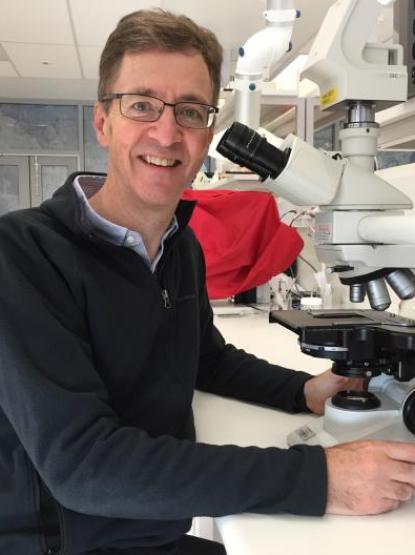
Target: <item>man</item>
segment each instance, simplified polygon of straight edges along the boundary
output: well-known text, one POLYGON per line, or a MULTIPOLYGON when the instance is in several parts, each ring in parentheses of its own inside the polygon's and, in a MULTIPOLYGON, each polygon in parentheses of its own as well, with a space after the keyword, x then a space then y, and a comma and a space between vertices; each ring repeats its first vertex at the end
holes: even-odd
POLYGON ((193 206, 179 198, 203 162, 211 139, 219 87, 221 49, 213 35, 184 17, 158 11, 138 11, 122 19, 107 43, 101 58, 99 96, 94 118, 99 143, 109 150, 108 176, 73 175, 56 194, 39 208, 13 213, 0 219, 0 320, 2 344, 0 351, 1 388, 0 455, 0 552, 18 555, 63 553, 67 555, 224 554, 222 546, 185 537, 193 516, 253 512, 267 514, 285 512, 320 515, 326 512, 353 514, 376 513, 393 509, 411 497, 415 484, 415 445, 359 442, 327 449, 299 445, 288 450, 195 444, 191 404, 194 387, 291 411, 308 409, 321 414, 325 399, 346 386, 348 382, 327 372, 313 379, 307 374, 276 367, 225 344, 215 327, 206 293, 203 257, 199 246, 187 225, 193 206))

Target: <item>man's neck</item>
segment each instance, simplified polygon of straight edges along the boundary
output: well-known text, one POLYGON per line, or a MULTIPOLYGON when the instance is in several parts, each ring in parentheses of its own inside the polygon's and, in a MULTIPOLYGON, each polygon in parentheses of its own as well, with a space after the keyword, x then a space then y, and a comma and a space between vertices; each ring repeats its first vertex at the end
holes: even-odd
POLYGON ((123 199, 119 191, 113 195, 109 182, 105 182, 101 189, 89 199, 90 206, 102 217, 116 224, 131 230, 139 232, 142 238, 151 262, 155 259, 161 243, 161 239, 170 225, 174 214, 174 208, 151 209, 153 208, 135 204, 129 199, 123 199))

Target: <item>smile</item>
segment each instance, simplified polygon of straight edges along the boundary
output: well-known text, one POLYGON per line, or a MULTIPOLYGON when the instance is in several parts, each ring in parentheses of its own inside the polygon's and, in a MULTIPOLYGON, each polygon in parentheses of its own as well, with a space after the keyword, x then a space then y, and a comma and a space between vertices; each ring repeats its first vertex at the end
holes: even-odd
POLYGON ((140 156, 140 158, 148 164, 149 164, 161 167, 175 167, 181 163, 180 161, 176 159, 160 158, 153 156, 147 155, 140 156))

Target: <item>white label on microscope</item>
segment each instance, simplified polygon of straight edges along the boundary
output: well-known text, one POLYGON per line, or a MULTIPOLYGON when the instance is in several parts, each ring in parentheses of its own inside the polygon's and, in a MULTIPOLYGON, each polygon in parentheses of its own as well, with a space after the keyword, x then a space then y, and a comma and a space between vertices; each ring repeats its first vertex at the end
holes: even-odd
POLYGON ((315 433, 309 426, 305 425, 297 430, 298 435, 303 441, 307 441, 312 438, 316 435, 315 433))

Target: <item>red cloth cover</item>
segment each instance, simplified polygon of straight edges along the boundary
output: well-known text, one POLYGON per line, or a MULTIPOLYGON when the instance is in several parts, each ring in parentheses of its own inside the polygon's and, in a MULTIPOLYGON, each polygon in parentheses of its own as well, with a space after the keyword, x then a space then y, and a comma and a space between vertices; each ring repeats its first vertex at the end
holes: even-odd
POLYGON ((206 258, 208 295, 210 299, 226 298, 264 283, 290 266, 302 249, 303 245, 302 239, 296 231, 280 221, 275 200, 271 193, 221 190, 202 191, 187 189, 183 195, 184 199, 198 201, 189 224, 201 243, 206 258))

